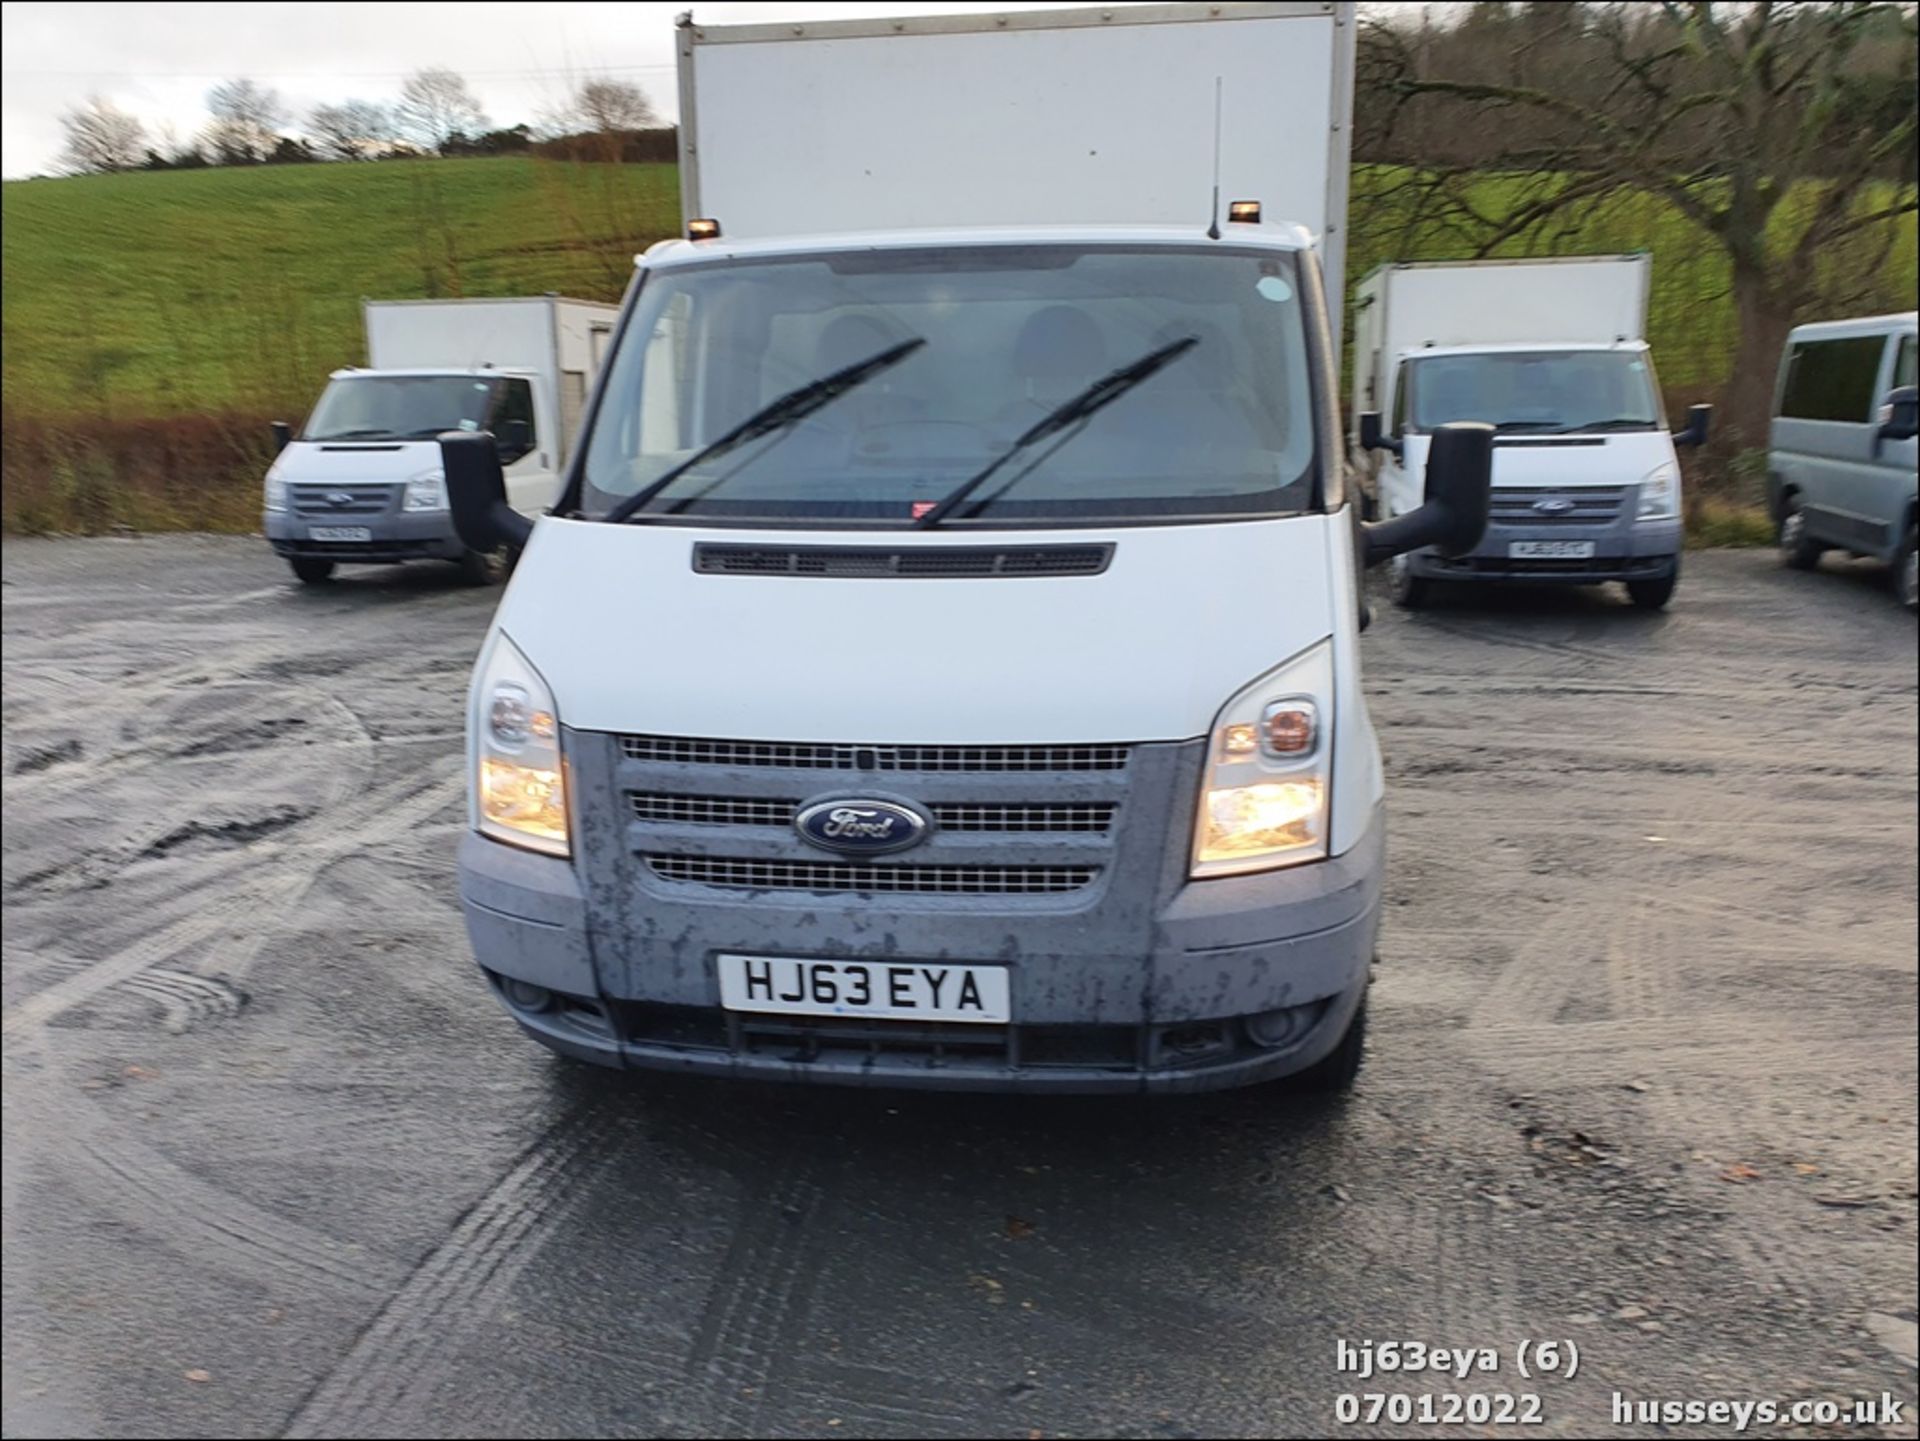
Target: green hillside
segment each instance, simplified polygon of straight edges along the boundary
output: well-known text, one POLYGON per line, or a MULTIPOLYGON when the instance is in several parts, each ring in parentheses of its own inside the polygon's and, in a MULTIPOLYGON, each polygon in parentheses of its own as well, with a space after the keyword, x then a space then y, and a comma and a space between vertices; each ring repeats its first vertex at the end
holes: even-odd
POLYGON ((672 166, 579 166, 509 157, 353 165, 286 166, 110 175, 0 185, 4 254, 4 398, 9 413, 49 417, 163 415, 280 406, 311 399, 329 368, 362 360, 359 299, 560 292, 617 300, 637 249, 677 229, 677 184, 672 166))
MULTIPOLYGON (((17 182, 0 185, 0 324, 3 328, 0 521, 9 530, 252 526, 269 418, 299 419, 333 368, 363 361, 359 299, 558 292, 613 301, 624 291, 635 252, 679 229, 676 174, 672 165, 600 165, 506 157, 139 173, 17 182)), ((1672 401, 1708 398, 1726 378, 1735 333, 1724 251, 1665 202, 1631 195, 1559 221, 1534 248, 1564 254, 1650 250, 1654 258, 1650 337, 1672 401)), ((1464 259, 1467 242, 1436 229, 1406 171, 1364 166, 1354 173, 1347 279, 1351 283, 1386 259, 1464 259)), ((1915 287, 1914 220, 1906 215, 1892 245, 1854 265, 1857 312, 1909 302, 1915 287)), ((1475 185, 1475 208, 1498 215, 1519 200, 1519 186, 1492 174, 1475 185)), ((1799 203, 1788 203, 1778 217, 1791 233, 1799 203)))

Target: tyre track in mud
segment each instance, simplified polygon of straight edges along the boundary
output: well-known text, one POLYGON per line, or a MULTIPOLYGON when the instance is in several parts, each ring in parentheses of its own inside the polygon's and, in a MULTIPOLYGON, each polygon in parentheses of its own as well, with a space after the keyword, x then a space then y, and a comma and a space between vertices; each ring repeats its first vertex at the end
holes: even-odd
POLYGON ((451 1358, 493 1315, 568 1209, 612 1159, 609 1141, 617 1125, 609 1107, 590 1102, 541 1136, 458 1221, 448 1238, 407 1274, 340 1360, 313 1388, 281 1432, 288 1438, 421 1434, 437 1429, 434 1396, 445 1384, 451 1358))

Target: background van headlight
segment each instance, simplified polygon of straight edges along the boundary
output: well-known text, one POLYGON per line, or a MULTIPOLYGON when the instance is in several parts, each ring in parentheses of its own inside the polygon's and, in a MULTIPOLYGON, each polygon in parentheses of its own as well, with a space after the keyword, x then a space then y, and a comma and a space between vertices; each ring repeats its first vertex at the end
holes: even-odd
POLYGON ((1325 858, 1327 847, 1331 760, 1332 670, 1330 641, 1323 641, 1258 679, 1231 699, 1217 717, 1211 733, 1195 833, 1191 876, 1201 878, 1270 869, 1325 858))
POLYGON ((559 722, 549 688, 504 633, 497 634, 473 688, 469 721, 474 770, 472 778, 472 817, 477 830, 491 838, 560 857, 570 856, 565 762, 561 751, 559 722))
POLYGON ((1676 467, 1671 464, 1663 464, 1652 471, 1642 480, 1639 491, 1638 520, 1645 521, 1677 518, 1680 510, 1680 478, 1676 467))
POLYGON ((448 509, 443 473, 437 470, 414 477, 407 482, 403 502, 403 510, 410 512, 438 511, 448 509))
POLYGON ((288 506, 288 494, 286 481, 270 472, 266 477, 264 485, 263 506, 266 511, 285 511, 288 506))

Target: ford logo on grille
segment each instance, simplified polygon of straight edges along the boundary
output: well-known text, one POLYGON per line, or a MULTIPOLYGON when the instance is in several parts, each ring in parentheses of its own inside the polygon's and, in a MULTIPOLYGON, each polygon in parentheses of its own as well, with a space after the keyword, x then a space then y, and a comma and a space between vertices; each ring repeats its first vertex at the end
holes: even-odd
POLYGON ((350 493, 342 491, 332 491, 325 494, 325 500, 330 506, 339 507, 347 506, 353 503, 355 497, 350 493))
POLYGON ((794 826, 800 838, 822 849, 852 854, 879 854, 905 849, 922 840, 929 830, 929 820, 918 811, 893 802, 867 798, 843 798, 818 801, 804 806, 795 817, 794 826))
POLYGON ((1544 515, 1562 515, 1575 510, 1575 501, 1562 498, 1550 498, 1535 502, 1532 508, 1537 513, 1544 515))

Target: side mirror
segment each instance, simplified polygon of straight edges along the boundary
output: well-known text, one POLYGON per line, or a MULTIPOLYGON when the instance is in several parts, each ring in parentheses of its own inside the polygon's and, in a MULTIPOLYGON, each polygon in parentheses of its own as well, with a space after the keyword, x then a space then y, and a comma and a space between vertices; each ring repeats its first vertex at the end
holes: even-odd
POLYGON ((1489 507, 1494 428, 1482 422, 1453 422, 1435 429, 1426 457, 1424 503, 1417 509, 1387 521, 1365 527, 1365 561, 1368 567, 1431 544, 1448 557, 1470 553, 1485 533, 1489 507))
POLYGON ((1360 445, 1363 450, 1387 450, 1398 458, 1403 456, 1404 446, 1400 439, 1386 436, 1383 432, 1381 415, 1377 412, 1361 412, 1359 417, 1360 445))
POLYGON ((532 522, 508 506, 499 445, 488 432, 445 432, 439 437, 449 506, 456 534, 469 549, 487 555, 504 546, 522 547, 532 533, 532 522))
POLYGON ((1920 390, 1913 386, 1896 388, 1888 394, 1879 411, 1880 424, 1876 434, 1876 443, 1880 440, 1901 441, 1914 438, 1920 431, 1920 390))
POLYGON ((498 444, 503 462, 510 464, 532 451, 531 428, 525 419, 512 419, 505 422, 498 444))
POLYGON ((292 439, 292 428, 287 422, 275 421, 270 424, 274 442, 274 453, 278 454, 285 449, 292 439))
POLYGON ((1689 407, 1687 423, 1684 429, 1673 434, 1672 443, 1676 446, 1698 447, 1704 444, 1708 437, 1713 407, 1706 404, 1697 404, 1689 407))

